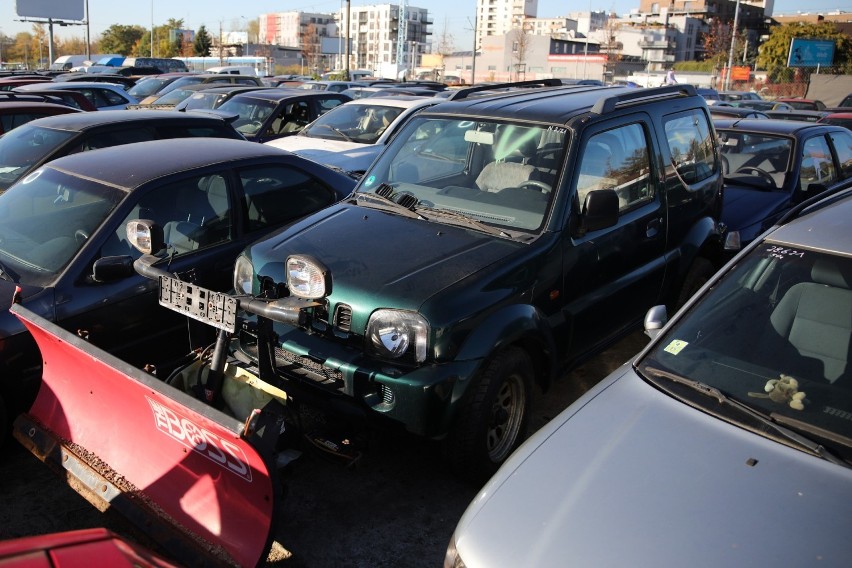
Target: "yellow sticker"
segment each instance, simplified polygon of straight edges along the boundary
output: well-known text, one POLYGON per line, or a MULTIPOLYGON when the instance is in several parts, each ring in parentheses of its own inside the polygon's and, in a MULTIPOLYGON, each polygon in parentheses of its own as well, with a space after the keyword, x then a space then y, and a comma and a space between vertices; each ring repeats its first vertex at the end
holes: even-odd
POLYGON ((687 342, 680 340, 672 340, 663 351, 676 355, 689 344, 687 342))

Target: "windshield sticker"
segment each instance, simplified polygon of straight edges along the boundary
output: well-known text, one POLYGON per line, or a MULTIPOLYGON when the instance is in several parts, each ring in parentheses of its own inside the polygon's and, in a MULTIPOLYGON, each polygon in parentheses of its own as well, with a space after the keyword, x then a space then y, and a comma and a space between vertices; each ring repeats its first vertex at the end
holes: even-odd
POLYGON ((800 258, 804 258, 804 251, 800 251, 793 249, 783 247, 779 246, 769 246, 766 251, 772 257, 783 259, 786 257, 796 256, 800 258))
POLYGON ((681 340, 672 340, 663 350, 674 355, 678 355, 688 344, 688 342, 681 340))
POLYGON ((560 134, 564 134, 567 132, 567 128, 555 126, 548 126, 547 131, 550 132, 555 132, 560 134))
POLYGON ((374 184, 376 179, 374 175, 372 175, 368 177, 364 184, 364 185, 368 187, 374 184))

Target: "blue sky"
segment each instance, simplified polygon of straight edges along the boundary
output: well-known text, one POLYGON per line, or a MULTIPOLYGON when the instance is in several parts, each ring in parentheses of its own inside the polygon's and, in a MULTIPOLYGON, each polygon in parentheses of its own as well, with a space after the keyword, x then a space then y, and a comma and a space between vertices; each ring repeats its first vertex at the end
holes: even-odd
MULTIPOLYGON (((217 33, 221 24, 223 31, 244 29, 246 19, 254 19, 261 13, 296 10, 319 12, 332 12, 346 7, 344 0, 295 0, 284 2, 280 0, 245 0, 239 3, 232 0, 179 0, 170 2, 165 0, 136 0, 128 2, 120 0, 88 0, 90 19, 90 32, 93 38, 112 24, 137 25, 150 28, 151 22, 158 26, 170 18, 183 19, 188 28, 195 29, 204 24, 211 33, 217 33)), ((437 39, 445 29, 452 35, 456 49, 463 50, 472 47, 473 39, 472 29, 476 4, 475 0, 409 0, 409 5, 428 8, 434 23, 433 38, 437 39)), ((607 5, 598 1, 588 3, 553 0, 539 0, 538 16, 543 17, 554 17, 574 11, 606 9, 623 15, 639 5, 639 0, 613 0, 607 5)), ((0 9, 4 15, 0 22, 0 32, 13 37, 18 32, 31 30, 31 23, 19 22, 15 9, 16 0, 1 0, 0 9)), ((838 9, 852 12, 852 0, 812 0, 806 4, 810 11, 825 11, 838 9)), ((795 13, 802 3, 794 0, 776 0, 774 13, 795 13)), ((85 36, 85 26, 55 27, 54 32, 57 37, 85 36)), ((389 3, 398 3, 398 0, 380 1, 351 0, 353 6, 389 3)), ((71 1, 84 2, 84 0, 54 0, 61 4, 71 1)))

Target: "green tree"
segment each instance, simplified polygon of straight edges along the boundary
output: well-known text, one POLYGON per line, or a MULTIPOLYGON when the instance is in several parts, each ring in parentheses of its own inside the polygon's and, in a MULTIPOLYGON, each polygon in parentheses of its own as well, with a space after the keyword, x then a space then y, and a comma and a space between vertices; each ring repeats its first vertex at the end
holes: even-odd
POLYGON ((790 81, 796 76, 795 70, 787 67, 790 46, 793 38, 802 38, 834 41, 835 45, 834 62, 833 66, 820 72, 840 74, 852 73, 852 39, 843 33, 831 22, 825 22, 817 24, 811 23, 798 22, 786 24, 772 28, 769 39, 760 46, 757 61, 759 68, 768 70, 773 81, 780 82, 790 81))
POLYGON ((100 46, 104 53, 115 53, 127 56, 134 52, 134 47, 147 33, 146 29, 137 25, 130 26, 118 24, 113 24, 102 33, 100 41, 100 46))
POLYGON ((212 39, 207 31, 206 26, 202 24, 196 33, 193 48, 194 55, 199 56, 209 56, 211 45, 212 47, 212 39))

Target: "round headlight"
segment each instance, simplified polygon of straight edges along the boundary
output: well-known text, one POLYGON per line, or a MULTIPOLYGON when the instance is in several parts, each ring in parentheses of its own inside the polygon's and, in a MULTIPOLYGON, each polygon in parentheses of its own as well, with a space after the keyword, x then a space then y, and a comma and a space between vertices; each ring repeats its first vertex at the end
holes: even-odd
POLYGON ((374 354, 380 357, 388 359, 397 359, 405 356, 410 357, 416 362, 423 362, 426 358, 428 343, 429 325, 423 316, 417 313, 390 309, 381 309, 373 313, 367 326, 367 338, 374 354))
POLYGON ((286 267, 288 288, 291 294, 298 297, 310 299, 316 299, 323 298, 330 292, 327 287, 329 283, 327 276, 328 271, 323 265, 311 257, 298 255, 288 257, 286 267))
POLYGON ((251 294, 253 289, 253 268, 250 260, 245 255, 240 255, 237 259, 235 265, 233 281, 234 288, 237 293, 247 294, 251 294))

